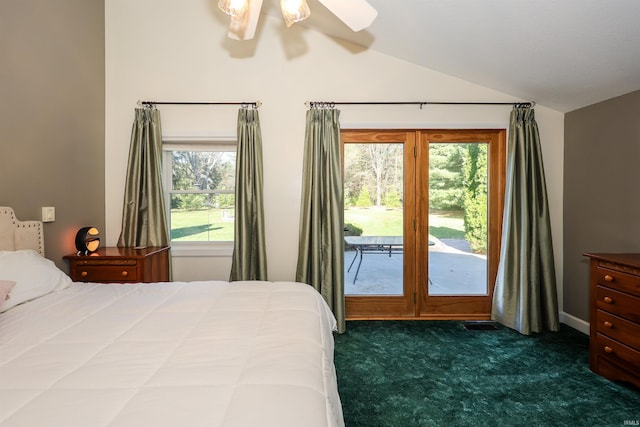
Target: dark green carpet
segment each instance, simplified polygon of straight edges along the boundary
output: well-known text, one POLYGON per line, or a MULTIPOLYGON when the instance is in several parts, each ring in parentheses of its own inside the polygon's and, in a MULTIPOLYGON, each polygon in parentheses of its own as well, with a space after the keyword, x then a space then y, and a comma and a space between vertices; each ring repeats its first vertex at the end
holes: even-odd
POLYGON ((458 321, 352 321, 347 323, 347 333, 335 336, 335 362, 346 427, 477 426, 609 426, 636 425, 640 420, 640 389, 611 382, 590 372, 588 366, 588 337, 564 325, 559 333, 546 333, 525 337, 509 329, 468 331, 458 321))

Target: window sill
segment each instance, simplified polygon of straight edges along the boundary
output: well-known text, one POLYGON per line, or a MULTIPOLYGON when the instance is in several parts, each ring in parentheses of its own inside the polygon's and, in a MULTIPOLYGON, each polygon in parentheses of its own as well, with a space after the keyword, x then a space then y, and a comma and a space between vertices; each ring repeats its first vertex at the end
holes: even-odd
POLYGON ((203 244, 191 243, 172 243, 171 248, 171 253, 173 257, 231 257, 233 254, 233 242, 221 242, 219 243, 207 243, 203 244))

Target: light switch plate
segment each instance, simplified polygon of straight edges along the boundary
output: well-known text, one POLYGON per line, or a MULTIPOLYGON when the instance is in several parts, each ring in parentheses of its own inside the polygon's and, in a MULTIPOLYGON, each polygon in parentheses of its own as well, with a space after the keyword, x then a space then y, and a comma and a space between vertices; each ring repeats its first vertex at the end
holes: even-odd
POLYGON ((42 207, 42 222, 51 222, 55 221, 55 207, 42 207))

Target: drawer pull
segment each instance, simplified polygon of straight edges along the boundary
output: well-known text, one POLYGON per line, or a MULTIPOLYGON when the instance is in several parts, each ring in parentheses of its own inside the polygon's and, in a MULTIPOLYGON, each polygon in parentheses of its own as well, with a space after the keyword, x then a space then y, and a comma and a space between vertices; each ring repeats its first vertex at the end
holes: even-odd
POLYGON ((605 346, 604 349, 605 352, 610 354, 614 352, 614 350, 610 347, 609 346, 605 346))
POLYGON ((613 299, 611 297, 605 296, 603 299, 604 302, 608 304, 609 304, 613 302, 613 299))
POLYGON ((88 274, 88 272, 86 271, 82 271, 81 274, 82 277, 86 277, 88 274))
POLYGON ((607 328, 612 328, 613 325, 611 325, 613 324, 607 321, 606 321, 602 324, 607 328))
POLYGON ((604 280, 608 282, 613 282, 615 278, 610 275, 605 275, 604 278, 604 280))
POLYGON ((124 277, 128 276, 128 272, 126 271, 122 271, 122 273, 121 273, 123 277, 124 277))

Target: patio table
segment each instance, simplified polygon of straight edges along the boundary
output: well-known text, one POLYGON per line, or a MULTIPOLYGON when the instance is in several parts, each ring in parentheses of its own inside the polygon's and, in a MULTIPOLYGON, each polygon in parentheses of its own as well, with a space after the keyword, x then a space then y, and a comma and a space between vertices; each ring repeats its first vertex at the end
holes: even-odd
POLYGON ((390 257, 392 253, 403 253, 403 236, 344 236, 345 244, 354 247, 356 252, 347 271, 350 271, 356 259, 359 255, 359 260, 353 282, 355 284, 360 269, 364 253, 382 254, 386 254, 390 257))

